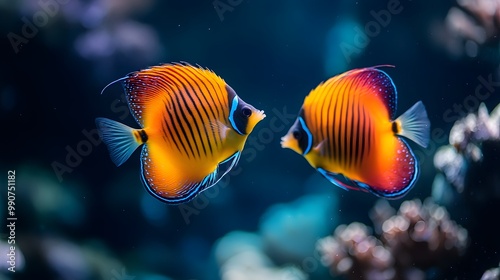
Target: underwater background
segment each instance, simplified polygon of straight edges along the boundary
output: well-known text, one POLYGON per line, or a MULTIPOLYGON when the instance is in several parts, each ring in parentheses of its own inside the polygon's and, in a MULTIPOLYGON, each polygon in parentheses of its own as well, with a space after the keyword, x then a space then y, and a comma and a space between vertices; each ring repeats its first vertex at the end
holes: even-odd
POLYGON ((399 0, 375 1, 300 1, 214 0, 206 1, 102 0, 21 0, 0 2, 1 33, 0 66, 0 112, 2 120, 0 215, 3 224, 0 237, 0 279, 104 279, 109 280, 228 279, 499 279, 500 245, 500 106, 500 0, 421 1, 399 0), (128 161, 117 169, 95 131, 95 117, 107 117, 137 128, 118 85, 100 94, 106 84, 131 72, 163 63, 183 61, 208 67, 222 77, 245 101, 266 112, 267 117, 251 133, 238 166, 218 183, 185 205, 165 205, 148 194, 140 181, 139 151, 128 161), (431 143, 426 149, 410 144, 419 160, 421 175, 416 185, 403 199, 384 201, 368 193, 342 190, 328 182, 301 157, 280 147, 279 141, 294 121, 305 96, 322 81, 347 70, 382 64, 396 65, 385 70, 392 78, 398 90, 397 116, 420 99, 425 104, 431 123, 431 143))

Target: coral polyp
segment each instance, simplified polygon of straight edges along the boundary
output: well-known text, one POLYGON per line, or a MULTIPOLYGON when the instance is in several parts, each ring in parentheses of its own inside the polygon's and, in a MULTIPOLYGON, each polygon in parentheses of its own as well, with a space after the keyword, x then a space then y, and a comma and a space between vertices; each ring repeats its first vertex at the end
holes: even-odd
POLYGON ((318 241, 317 248, 321 252, 323 264, 329 267, 332 273, 345 275, 349 279, 426 279, 425 270, 434 267, 440 267, 456 259, 464 253, 467 246, 468 238, 468 231, 451 220, 446 209, 427 200, 423 204, 419 199, 402 202, 397 214, 385 219, 381 218, 386 213, 390 213, 394 211, 387 203, 377 203, 372 212, 372 218, 376 228, 382 230, 378 237, 371 234, 371 229, 365 225, 357 222, 337 227, 333 235, 324 238, 318 241))

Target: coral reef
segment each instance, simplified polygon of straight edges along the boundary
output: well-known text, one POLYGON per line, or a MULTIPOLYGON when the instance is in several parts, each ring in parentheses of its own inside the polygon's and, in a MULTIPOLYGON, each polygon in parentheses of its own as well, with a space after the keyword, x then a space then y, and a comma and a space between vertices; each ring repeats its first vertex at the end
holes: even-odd
POLYGON ((475 57, 480 55, 480 48, 490 44, 494 46, 490 49, 498 54, 498 50, 494 50, 498 47, 500 31, 500 0, 457 0, 458 7, 452 7, 449 11, 444 21, 434 26, 435 32, 434 31, 435 40, 439 43, 453 56, 463 56, 464 54, 470 57, 475 57))
POLYGON ((456 259, 463 254, 467 245, 468 235, 467 231, 450 219, 446 209, 435 204, 429 198, 423 203, 417 199, 402 203, 396 215, 389 217, 394 211, 386 202, 378 202, 372 212, 371 216, 376 228, 381 231, 378 238, 371 234, 371 229, 365 225, 357 222, 337 227, 333 235, 319 240, 317 244, 317 248, 322 256, 322 261, 324 265, 329 267, 332 273, 345 275, 349 279, 426 279, 425 270, 433 267, 445 265, 449 261, 456 259))
POLYGON ((472 113, 457 121, 451 129, 449 139, 450 144, 442 147, 436 152, 434 159, 434 165, 444 176, 446 180, 436 179, 433 185, 434 190, 433 195, 438 202, 440 202, 441 193, 435 189, 446 191, 447 187, 442 185, 448 183, 455 188, 458 193, 467 193, 469 201, 476 205, 480 205, 487 201, 500 199, 500 175, 498 172, 498 161, 500 158, 500 104, 489 114, 485 105, 481 104, 476 115, 472 113))
MULTIPOLYGON (((484 104, 480 104, 477 113, 471 113, 456 122, 450 130, 449 144, 439 148, 434 157, 434 164, 438 172, 433 183, 432 197, 435 202, 445 206, 459 218, 468 229, 469 236, 474 242, 474 246, 471 246, 463 260, 464 264, 475 261, 479 255, 497 254, 497 249, 500 244, 497 232, 483 229, 494 224, 492 213, 497 213, 500 209, 500 176, 498 165, 500 158, 500 104, 490 114, 484 104)), ((475 274, 475 278, 480 276, 475 274)))
POLYGON ((488 270, 482 275, 481 280, 499 280, 500 278, 500 265, 499 263, 499 267, 493 268, 488 270))

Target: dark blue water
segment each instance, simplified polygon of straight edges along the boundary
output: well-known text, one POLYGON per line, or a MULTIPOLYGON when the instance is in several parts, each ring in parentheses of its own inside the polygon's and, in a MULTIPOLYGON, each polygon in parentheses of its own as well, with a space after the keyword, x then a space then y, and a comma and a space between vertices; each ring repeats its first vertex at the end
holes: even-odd
MULTIPOLYGON (((431 123, 431 143, 426 150, 411 144, 419 159, 421 174, 416 185, 405 198, 389 202, 396 210, 404 200, 430 198, 437 171, 432 161, 439 147, 449 144, 448 135, 455 121, 478 109, 482 101, 490 111, 500 102, 498 92, 499 80, 498 25, 485 8, 481 11, 462 7, 453 1, 283 1, 231 0, 203 1, 143 1, 23 0, 1 4, 0 112, 3 126, 0 165, 3 173, 0 209, 0 218, 10 225, 9 217, 15 217, 14 244, 8 244, 13 232, 5 226, 1 236, 0 279, 354 279, 345 274, 330 274, 316 245, 318 240, 332 234, 338 225, 360 222, 374 229, 369 213, 378 198, 370 194, 337 188, 322 177, 299 155, 280 147, 280 139, 293 123, 306 95, 322 81, 350 69, 386 64, 397 66, 386 70, 398 89, 397 116, 420 100, 425 104, 431 123), (218 184, 187 204, 170 206, 157 201, 146 192, 140 180, 139 151, 117 169, 95 131, 94 118, 105 117, 136 127, 119 86, 110 87, 104 94, 99 94, 106 84, 131 72, 163 63, 180 61, 197 64, 215 71, 247 102, 266 112, 267 118, 259 123, 250 137, 238 166, 218 184), (15 171, 15 200, 8 197, 8 170, 15 171), (15 270, 9 262, 11 245, 16 247, 15 270), (15 202, 14 214, 9 216, 8 201, 15 202)), ((459 193, 452 187, 447 188, 449 200, 433 199, 448 209, 449 217, 468 231, 468 248, 433 259, 433 250, 406 249, 409 255, 421 254, 432 261, 424 265, 410 259, 414 272, 394 276, 390 279, 479 279, 485 270, 498 266, 500 245, 496 232, 499 182, 492 178, 478 190, 469 188, 459 193)), ((498 172, 497 150, 491 149, 493 157, 485 167, 498 172)), ((370 233, 382 240, 375 229, 370 233)))

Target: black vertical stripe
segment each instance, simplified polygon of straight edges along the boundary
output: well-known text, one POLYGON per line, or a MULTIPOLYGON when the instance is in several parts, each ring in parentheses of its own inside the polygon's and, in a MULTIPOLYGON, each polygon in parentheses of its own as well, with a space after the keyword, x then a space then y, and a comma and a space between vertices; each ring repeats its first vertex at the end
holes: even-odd
MULTIPOLYGON (((222 88, 224 84, 223 79, 218 80, 216 74, 212 80, 209 72, 205 73, 203 69, 197 69, 194 67, 184 67, 184 65, 172 65, 160 70, 135 75, 142 81, 145 81, 151 84, 154 88, 158 88, 165 97, 162 101, 158 101, 163 103, 165 111, 159 121, 163 122, 158 127, 161 131, 163 140, 167 142, 189 158, 199 156, 203 153, 207 154, 209 149, 212 154, 212 146, 209 142, 215 142, 219 141, 222 147, 222 140, 215 136, 218 132, 204 124, 208 124, 203 120, 212 119, 221 119, 220 116, 229 115, 228 109, 223 106, 213 106, 213 104, 227 104, 226 88, 222 88), (203 144, 199 147, 200 141, 196 141, 198 137, 202 143, 206 143, 208 147, 203 144), (210 133, 212 134, 214 141, 210 137, 210 133), (210 86, 213 90, 208 90, 210 86)), ((142 89, 143 85, 139 83, 134 83, 128 87, 137 87, 142 89)))
MULTIPOLYGON (((212 92, 216 92, 214 95, 210 94, 209 96, 211 100, 211 102, 207 102, 208 104, 212 104, 210 108, 214 117, 214 119, 218 120, 224 123, 224 120, 228 118, 225 116, 225 112, 228 112, 229 110, 227 102, 226 103, 222 103, 220 99, 218 98, 221 94, 220 93, 215 91, 215 87, 214 84, 219 84, 217 83, 207 83, 203 82, 207 89, 207 91, 212 92)), ((220 147, 218 148, 222 147, 222 140, 221 136, 217 130, 217 133, 214 129, 215 138, 218 140, 217 145, 220 147)))
POLYGON ((317 96, 316 100, 314 100, 314 104, 319 104, 319 110, 317 110, 315 116, 317 120, 316 125, 317 123, 317 128, 316 128, 318 136, 317 140, 318 139, 323 139, 329 136, 327 136, 325 126, 328 122, 328 111, 329 104, 327 104, 327 99, 331 96, 330 87, 326 87, 326 83, 325 83, 322 90, 323 94, 317 96))
MULTIPOLYGON (((202 130, 205 132, 205 136, 208 140, 207 128, 201 123, 196 119, 205 120, 201 114, 199 108, 204 106, 197 106, 195 100, 197 93, 199 94, 192 86, 192 84, 188 81, 186 75, 181 75, 182 76, 177 78, 182 85, 185 94, 179 94, 184 102, 187 111, 192 118, 195 126, 197 135, 200 139, 200 143, 197 142, 193 133, 193 137, 194 145, 198 153, 198 157, 200 157, 200 151, 199 147, 201 144, 203 151, 204 155, 207 156, 207 152, 205 143, 203 143, 202 130), (187 99, 189 99, 191 104, 188 104, 187 99)), ((191 129, 192 123, 191 125, 187 124, 191 129)), ((174 70, 173 72, 178 73, 174 70)))
POLYGON ((348 123, 350 120, 350 110, 349 103, 351 100, 352 96, 351 92, 353 83, 352 79, 347 79, 346 86, 344 91, 345 97, 342 99, 346 101, 342 105, 344 111, 343 118, 343 122, 340 124, 343 125, 343 133, 342 138, 343 136, 342 159, 342 163, 344 167, 348 167, 350 160, 349 156, 350 142, 348 128, 348 123))
POLYGON ((207 125, 210 121, 210 116, 207 111, 203 103, 200 98, 200 96, 204 95, 200 92, 199 88, 195 88, 195 93, 197 92, 198 94, 195 94, 192 99, 196 98, 199 102, 200 106, 195 106, 195 108, 199 116, 202 121, 203 122, 198 125, 203 129, 199 131, 201 144, 203 148, 205 156, 207 155, 207 151, 206 148, 208 147, 209 150, 211 155, 213 155, 213 150, 212 146, 213 146, 210 140, 209 130, 212 135, 212 140, 213 138, 216 142, 215 131, 212 129, 208 129, 207 125), (203 117, 201 113, 202 112, 204 113, 203 117), (200 134, 203 132, 203 135, 200 134), (204 138, 201 136, 205 136, 204 138), (206 139, 206 141, 203 140, 206 139))
MULTIPOLYGON (((349 106, 350 94, 349 90, 346 90, 346 98, 344 108, 345 109, 343 127, 344 125, 343 132, 343 159, 344 167, 347 167, 348 163, 349 163, 348 152, 349 147, 348 142, 348 132, 349 112, 349 106)), ((347 84, 350 85, 351 83, 347 84)))
MULTIPOLYGON (((207 79, 201 79, 199 73, 196 73, 193 68, 187 68, 185 72, 190 72, 193 76, 192 80, 197 86, 199 90, 199 96, 197 96, 201 104, 203 104, 202 100, 201 102, 202 97, 207 106, 202 106, 203 109, 208 119, 208 120, 212 120, 217 119, 221 115, 219 111, 220 103, 216 103, 214 99, 213 100, 213 95, 218 95, 218 93, 214 91, 210 91, 206 83, 205 83, 207 79), (216 109, 217 113, 213 110, 216 109), (203 94, 207 92, 209 94, 203 94)), ((214 129, 210 129, 212 137, 215 141, 215 145, 220 148, 222 146, 222 142, 218 135, 214 129)), ((212 147, 211 143, 207 143, 210 149, 212 155, 213 153, 212 147)), ((207 134, 207 138, 210 139, 208 136, 207 134)))
POLYGON ((351 107, 349 111, 351 117, 349 121, 350 123, 349 148, 350 146, 349 153, 349 162, 350 166, 354 164, 355 162, 354 152, 355 148, 355 142, 357 135, 355 136, 354 130, 355 116, 355 103, 359 101, 360 100, 355 99, 356 95, 352 95, 352 98, 351 107))
POLYGON ((188 139, 190 147, 194 147, 196 151, 198 158, 201 156, 201 153, 198 146, 199 146, 196 141, 195 134, 196 133, 199 137, 200 135, 199 125, 191 108, 192 107, 196 108, 196 106, 190 106, 187 101, 186 96, 190 98, 190 95, 185 85, 182 85, 183 91, 183 95, 182 93, 177 96, 181 97, 177 99, 180 104, 182 100, 182 102, 181 106, 184 108, 183 112, 179 112, 182 116, 185 121, 190 133, 190 138, 188 139), (193 118, 194 124, 195 129, 196 127, 196 131, 193 130, 193 127, 192 122, 190 122, 188 117, 186 116, 186 112, 190 115, 192 120, 193 118))
POLYGON ((362 147, 361 152, 362 157, 364 158, 367 156, 368 152, 368 142, 370 139, 370 131, 369 133, 370 120, 365 108, 363 108, 363 143, 362 147))
POLYGON ((316 95, 314 101, 313 99, 311 103, 316 104, 317 109, 312 112, 314 117, 313 122, 317 125, 316 129, 313 129, 314 133, 315 133, 314 138, 317 139, 322 139, 323 137, 322 125, 324 120, 323 117, 324 102, 321 102, 322 100, 323 95, 316 95))
POLYGON ((174 106, 175 92, 179 91, 177 88, 173 88, 173 85, 167 81, 171 81, 171 77, 163 75, 162 72, 163 79, 157 79, 154 81, 167 90, 166 92, 171 94, 167 96, 169 97, 168 104, 164 102, 165 106, 165 110, 169 117, 170 123, 168 123, 167 119, 164 117, 165 126, 170 133, 170 136, 172 136, 172 140, 176 146, 179 152, 181 152, 178 142, 181 144, 185 154, 190 158, 188 151, 184 143, 185 142, 181 137, 181 132, 177 128, 178 126, 182 126, 182 123, 174 124, 175 119, 179 121, 176 114, 171 113, 176 110, 174 106), (176 136, 174 140, 174 131, 176 136), (174 115, 176 118, 174 119, 174 115))
POLYGON ((353 98, 352 89, 353 81, 351 80, 348 85, 347 96, 346 110, 345 129, 344 139, 345 147, 345 163, 346 167, 349 167, 351 163, 351 153, 352 129, 350 132, 348 128, 351 123, 352 125, 352 109, 349 103, 353 103, 353 98))
MULTIPOLYGON (((359 165, 359 161, 358 157, 359 153, 359 146, 360 138, 362 137, 361 132, 359 125, 360 119, 361 118, 360 113, 360 105, 361 99, 359 93, 352 96, 353 97, 353 101, 352 105, 350 109, 351 114, 350 127, 351 125, 350 144, 350 149, 349 153, 350 165, 355 165, 355 169, 359 165)), ((353 91, 357 91, 359 89, 360 77, 355 77, 357 78, 352 81, 351 86, 353 91)))
POLYGON ((367 128, 368 126, 367 135, 367 154, 369 154, 371 150, 372 142, 372 123, 368 116, 367 121, 367 128))
MULTIPOLYGON (((197 121, 196 116, 198 116, 198 118, 202 120, 205 119, 201 116, 200 109, 199 111, 200 106, 196 106, 193 95, 188 93, 187 96, 190 100, 192 105, 190 107, 190 105, 186 103, 187 108, 193 119, 195 123, 196 131, 197 134, 200 140, 199 144, 193 136, 193 138, 194 144, 198 152, 200 144, 202 146, 204 155, 207 156, 207 152, 205 143, 203 143, 202 130, 205 132, 205 137, 208 138, 208 133, 207 135, 206 127, 201 123, 197 121), (190 109, 194 107, 194 110, 190 109)), ((190 85, 185 87, 185 88, 190 89, 193 91, 195 90, 190 85)))
MULTIPOLYGON (((187 147, 185 146, 185 142, 181 137, 181 133, 178 128, 179 127, 183 128, 182 127, 182 125, 179 120, 177 114, 174 114, 171 109, 170 111, 167 107, 166 111, 168 115, 171 122, 171 126, 172 126, 177 138, 175 142, 175 139, 174 142, 178 148, 178 142, 183 147, 184 153, 188 156, 186 157, 190 158, 187 147), (178 123, 174 123, 174 120, 178 121, 176 122, 178 123)), ((173 105, 173 98, 169 101, 172 106, 173 110, 176 110, 174 106, 173 105)), ((171 128, 169 127, 167 123, 167 128, 171 128)))
POLYGON ((323 91, 323 86, 321 85, 314 90, 306 97, 309 106, 304 112, 302 107, 300 112, 303 113, 303 119, 311 132, 313 137, 313 141, 319 140, 323 137, 321 129, 322 123, 322 115, 323 105, 321 101, 327 93, 323 91), (316 92, 320 92, 323 94, 313 94, 316 92))
POLYGON ((342 142, 343 137, 345 132, 343 128, 344 128, 343 124, 345 121, 345 115, 344 117, 345 112, 344 107, 345 109, 345 98, 347 94, 345 87, 342 93, 342 102, 340 105, 341 110, 340 113, 339 131, 338 135, 339 149, 339 164, 343 166, 345 163, 345 143, 342 142))
POLYGON ((163 118, 161 130, 162 130, 162 138, 164 142, 168 143, 170 138, 171 140, 172 138, 170 134, 166 128, 165 124, 167 119, 163 118))
POLYGON ((340 97, 340 93, 339 91, 335 94, 335 98, 334 113, 334 117, 332 125, 332 149, 333 159, 337 162, 339 159, 339 149, 338 144, 339 146, 338 135, 338 126, 337 124, 339 121, 337 114, 340 109, 339 107, 340 97))
POLYGON ((214 115, 211 106, 205 106, 204 105, 201 99, 205 100, 207 105, 211 105, 208 100, 206 96, 205 92, 209 93, 200 77, 200 73, 192 72, 192 68, 183 68, 179 69, 179 72, 176 70, 173 71, 181 75, 183 81, 185 81, 184 85, 193 91, 194 94, 188 96, 193 102, 193 106, 196 106, 194 99, 196 99, 202 105, 201 108, 205 114, 208 118, 210 115, 207 110, 207 107, 209 108, 213 117, 214 115), (202 82, 203 86, 207 91, 204 92, 198 81, 202 82), (189 75, 191 72, 192 76, 189 75))
POLYGON ((193 136, 192 138, 193 133, 192 128, 188 125, 187 124, 189 124, 189 122, 182 109, 182 105, 181 105, 178 97, 183 95, 179 94, 172 98, 172 101, 174 105, 174 109, 176 113, 174 115, 177 122, 176 127, 180 127, 184 139, 181 139, 181 141, 184 140, 187 144, 190 150, 193 157, 195 157, 195 154, 192 146, 193 140, 193 136), (185 126, 188 128, 190 133, 189 138, 186 131, 185 126), (183 117, 182 118, 186 124, 184 125, 181 120, 179 116, 179 115, 183 117))
POLYGON ((336 143, 335 138, 335 126, 336 118, 338 94, 336 91, 332 96, 332 100, 329 102, 332 104, 331 113, 331 117, 329 121, 329 123, 327 127, 327 136, 329 137, 328 141, 329 151, 329 156, 334 160, 336 159, 335 146, 336 143))
POLYGON ((335 127, 335 137, 336 135, 335 144, 335 149, 337 162, 340 164, 342 163, 342 147, 341 138, 342 134, 343 112, 343 101, 345 93, 345 89, 342 84, 343 79, 341 83, 340 81, 338 86, 339 90, 338 92, 336 105, 336 109, 340 111, 338 119, 336 114, 335 127), (339 89, 343 88, 343 90, 339 89))
POLYGON ((360 104, 359 99, 358 97, 358 102, 356 102, 356 117, 357 117, 355 125, 357 127, 355 128, 356 132, 354 152, 355 165, 356 167, 359 166, 360 160, 359 155, 360 157, 360 138, 362 137, 360 129, 361 116, 360 109, 360 104))
MULTIPOLYGON (((224 111, 222 104, 219 100, 215 101, 214 96, 220 96, 221 94, 220 92, 216 92, 213 86, 213 82, 207 79, 202 79, 197 76, 199 83, 198 84, 201 90, 207 93, 202 95, 206 103, 209 110, 207 113, 211 119, 215 120, 219 120, 223 115, 221 111, 224 111), (211 88, 210 90, 209 85, 211 88)), ((220 148, 222 145, 222 140, 220 137, 219 133, 212 129, 212 135, 215 140, 216 146, 220 148)), ((191 69, 188 70, 191 71, 191 69)))
MULTIPOLYGON (((201 143, 196 143, 195 135, 192 131, 191 125, 187 125, 191 134, 192 138, 186 137, 185 141, 189 141, 188 145, 192 148, 194 144, 199 155, 199 150, 198 146, 201 144, 204 152, 206 155, 206 148, 203 142, 203 138, 201 133, 201 129, 205 131, 211 130, 214 135, 216 133, 211 129, 209 129, 201 123, 197 121, 197 118, 203 120, 203 118, 198 108, 201 107, 206 107, 204 106, 197 106, 194 102, 193 96, 197 94, 191 85, 184 77, 187 77, 186 72, 182 71, 180 72, 174 69, 170 69, 170 75, 163 74, 165 80, 170 81, 176 85, 172 85, 176 87, 173 92, 177 93, 171 98, 176 98, 177 102, 179 97, 184 101, 185 107, 195 122, 196 129, 198 137, 201 139, 201 143), (183 97, 187 95, 193 104, 189 106, 187 100, 183 97), (191 89, 194 94, 190 94, 187 89, 191 89), (189 88, 187 87, 184 85, 189 85, 189 88), (184 78, 179 78, 179 76, 183 77, 184 78), (195 108, 192 111, 191 108, 195 108), (199 127, 203 125, 203 128, 199 127), (171 78, 175 77, 175 79, 171 78)), ((186 122, 186 124, 190 124, 187 120, 185 115, 183 115, 183 118, 186 122)), ((214 95, 218 96, 217 95, 215 89, 213 88, 214 95)), ((196 76, 198 76, 201 74, 195 72, 196 76)), ((177 125, 181 126, 183 125, 181 122, 177 125)), ((208 134, 206 133, 204 135, 208 138, 208 134)), ((209 146, 210 150, 212 147, 210 144, 209 146)), ((182 114, 182 110, 178 112, 182 114)), ((205 106, 210 108, 212 106, 205 106)), ((180 128, 185 131, 183 127, 180 128)), ((218 110, 217 106, 214 107, 218 110)))
MULTIPOLYGON (((214 104, 219 104, 223 105, 226 104, 225 109, 222 105, 221 108, 222 117, 224 120, 228 120, 229 116, 230 105, 229 103, 233 100, 228 100, 225 103, 223 99, 220 99, 225 95, 221 94, 217 94, 213 95, 218 99, 216 101, 214 98, 214 104)), ((227 93, 227 91, 226 87, 222 88, 221 89, 220 83, 214 83, 216 84, 211 84, 214 91, 214 92, 223 93, 227 93)), ((225 94, 226 98, 227 100, 227 94, 225 94)))
MULTIPOLYGON (((181 151, 180 150, 178 145, 174 138, 174 136, 169 126, 168 121, 165 114, 162 114, 163 117, 162 122, 162 127, 161 125, 162 131, 162 137, 165 142, 174 142, 174 143, 176 146, 177 150, 181 151)), ((168 107, 166 101, 164 100, 162 100, 164 105, 165 110, 168 111, 168 107)))
MULTIPOLYGON (((164 141, 168 143, 172 141, 179 152, 182 152, 179 146, 178 141, 179 143, 178 139, 175 138, 171 127, 170 129, 170 125, 168 125, 168 121, 165 115, 164 115, 162 128, 163 136, 164 141)), ((186 153, 187 150, 186 149, 182 144, 183 149, 186 153)))
MULTIPOLYGON (((327 101, 326 98, 323 103, 327 103, 327 107, 326 111, 320 111, 322 114, 322 118, 324 114, 325 116, 326 114, 326 119, 321 123, 319 127, 322 128, 322 127, 326 127, 326 132, 321 129, 322 133, 322 134, 320 139, 324 139, 327 138, 330 144, 332 140, 331 129, 331 128, 334 124, 332 122, 332 117, 335 113, 335 107, 332 108, 333 98, 336 93, 331 91, 335 83, 330 83, 330 84, 326 89, 325 87, 325 92, 328 93, 328 97, 327 101)), ((323 146, 327 149, 327 156, 331 158, 332 158, 332 147, 328 144, 323 146)))
POLYGON ((360 160, 363 160, 365 157, 365 148, 367 135, 366 131, 366 118, 365 109, 364 107, 360 107, 362 117, 360 118, 361 122, 361 136, 360 134, 361 143, 360 160))

